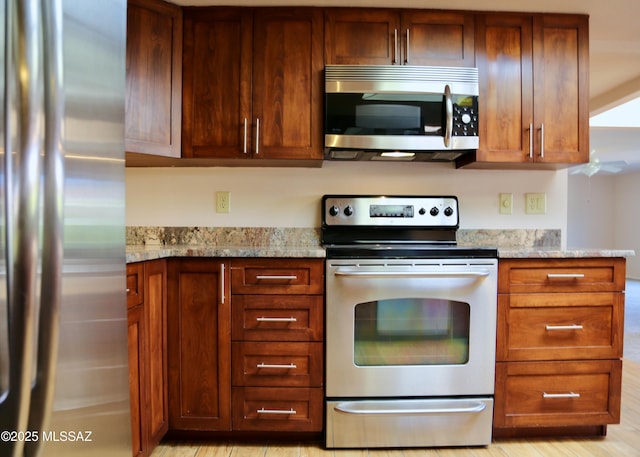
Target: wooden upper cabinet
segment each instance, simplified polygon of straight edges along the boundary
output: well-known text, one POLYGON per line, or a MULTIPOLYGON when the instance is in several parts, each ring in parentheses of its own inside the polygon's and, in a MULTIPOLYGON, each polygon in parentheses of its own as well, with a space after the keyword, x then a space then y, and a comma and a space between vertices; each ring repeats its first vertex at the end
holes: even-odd
POLYGON ((474 66, 474 22, 472 13, 419 10, 371 9, 350 8, 330 8, 325 11, 325 59, 327 64, 406 65, 474 66))
POLYGON ((184 18, 183 157, 198 158, 322 159, 322 111, 323 27, 321 10, 310 8, 246 8, 215 7, 211 8, 185 8, 184 18))
POLYGON ((480 86, 479 128, 480 144, 476 157, 478 162, 518 164, 562 164, 588 162, 588 17, 576 15, 527 15, 502 13, 498 14, 478 14, 476 26, 476 62, 479 70, 480 86))
POLYGON ((127 20, 126 68, 125 143, 125 150, 129 152, 150 154, 171 157, 180 157, 180 151, 182 79, 182 11, 180 7, 158 0, 128 0, 127 20))

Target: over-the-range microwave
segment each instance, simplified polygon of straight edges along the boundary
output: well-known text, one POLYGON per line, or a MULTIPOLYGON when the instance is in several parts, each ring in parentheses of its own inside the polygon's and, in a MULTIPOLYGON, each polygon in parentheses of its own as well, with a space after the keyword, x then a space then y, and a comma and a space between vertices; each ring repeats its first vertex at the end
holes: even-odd
POLYGON ((324 122, 325 160, 394 160, 417 161, 450 161, 467 152, 478 148, 478 101, 479 89, 477 68, 455 67, 372 65, 327 65, 325 69, 325 113, 324 122))

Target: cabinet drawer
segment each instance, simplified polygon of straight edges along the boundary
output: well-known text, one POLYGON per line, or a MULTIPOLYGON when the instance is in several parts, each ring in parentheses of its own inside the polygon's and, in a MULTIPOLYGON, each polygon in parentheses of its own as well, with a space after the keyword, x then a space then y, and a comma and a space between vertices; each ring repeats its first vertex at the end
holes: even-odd
POLYGON ((625 287, 625 258, 589 258, 585 259, 500 259, 499 268, 498 293, 549 292, 602 292, 623 291, 625 287))
POLYGON ((322 259, 253 259, 233 262, 231 270, 232 294, 322 294, 324 287, 324 263, 322 259))
POLYGON ((322 343, 260 342, 233 342, 232 347, 232 385, 237 386, 312 387, 322 386, 323 347, 322 343))
POLYGON ((275 388, 235 387, 232 394, 233 408, 233 429, 244 431, 279 431, 302 432, 313 432, 322 430, 323 413, 323 390, 319 388, 275 388))
POLYGON ((494 427, 582 426, 620 423, 620 408, 622 361, 618 360, 602 361, 558 362, 519 362, 497 363, 496 377, 494 427))
POLYGON ((498 336, 497 359, 503 361, 594 359, 609 359, 622 357, 623 333, 624 293, 557 294, 534 294, 500 295, 498 302, 498 336))
POLYGON ((319 295, 237 295, 233 297, 232 312, 232 340, 259 341, 323 341, 323 297, 319 295))
POLYGON ((135 263, 126 264, 126 285, 127 307, 130 308, 143 303, 144 299, 143 286, 144 264, 140 262, 135 263))

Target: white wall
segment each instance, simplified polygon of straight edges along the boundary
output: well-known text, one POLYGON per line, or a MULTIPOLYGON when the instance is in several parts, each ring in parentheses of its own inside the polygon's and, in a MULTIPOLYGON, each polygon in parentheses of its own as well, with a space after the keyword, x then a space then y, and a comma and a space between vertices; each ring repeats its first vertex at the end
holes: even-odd
POLYGON ((636 279, 640 279, 640 173, 618 175, 615 180, 615 217, 611 221, 611 225, 613 229, 614 247, 621 249, 631 249, 635 250, 636 255, 627 259, 627 276, 636 279))
POLYGON ((325 162, 321 168, 126 168, 126 221, 128 226, 253 226, 320 227, 320 199, 323 194, 449 194, 459 196, 462 228, 469 229, 486 228, 490 229, 511 228, 560 229, 565 237, 567 220, 567 173, 563 171, 498 171, 454 169, 451 164, 433 163, 412 164, 406 163, 325 162), (547 192, 547 215, 525 215, 524 210, 524 192, 547 192), (228 215, 215 213, 215 191, 231 191, 231 211, 228 215), (498 214, 498 194, 502 192, 513 192, 513 214, 507 216, 498 214))

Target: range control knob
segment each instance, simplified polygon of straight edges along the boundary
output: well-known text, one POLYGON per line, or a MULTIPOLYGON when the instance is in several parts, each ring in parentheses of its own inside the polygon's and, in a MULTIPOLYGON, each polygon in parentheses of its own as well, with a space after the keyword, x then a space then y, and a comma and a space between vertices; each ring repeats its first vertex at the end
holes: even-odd
POLYGON ((351 206, 347 206, 344 210, 344 214, 347 216, 349 216, 353 215, 353 208, 351 206))
POLYGON ((337 216, 339 213, 339 208, 336 206, 334 205, 329 208, 329 214, 332 216, 337 216))
POLYGON ((425 208, 421 208, 419 211, 420 216, 421 215, 425 215, 426 213, 426 212, 425 208))
POLYGON ((450 207, 446 207, 444 211, 445 216, 449 217, 450 216, 453 214, 453 209, 450 207))
POLYGON ((439 213, 439 209, 436 207, 432 207, 430 211, 431 216, 437 216, 439 213))
POLYGON ((469 124, 471 121, 471 117, 469 114, 465 113, 461 116, 461 119, 464 124, 469 124))

